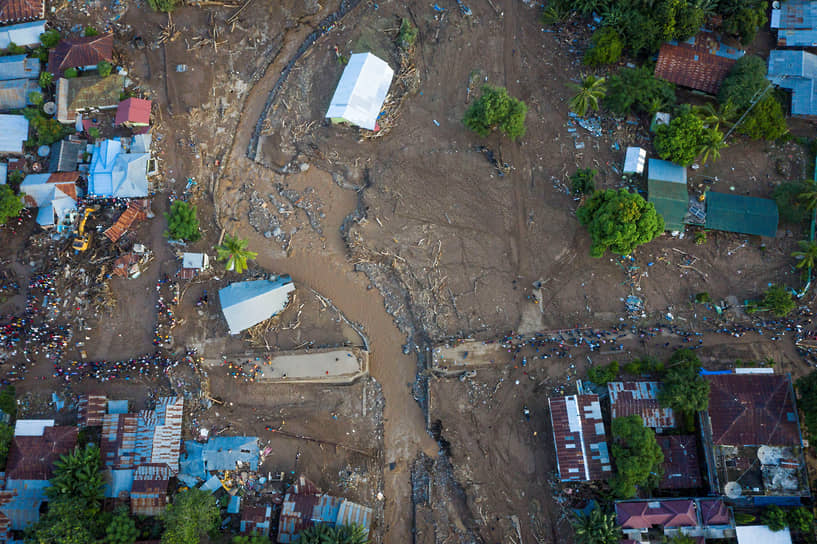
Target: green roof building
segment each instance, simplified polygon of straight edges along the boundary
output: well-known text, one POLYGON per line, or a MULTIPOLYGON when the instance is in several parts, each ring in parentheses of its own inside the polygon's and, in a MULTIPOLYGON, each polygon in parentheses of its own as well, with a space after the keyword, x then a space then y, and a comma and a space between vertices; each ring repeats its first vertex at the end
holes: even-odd
POLYGON ((648 201, 653 203, 658 213, 664 218, 666 231, 682 231, 684 226, 684 219, 689 209, 689 197, 687 189, 687 177, 686 168, 667 161, 656 159, 648 159, 648 201))
POLYGON ((770 237, 775 237, 778 226, 778 209, 775 200, 708 191, 706 195, 706 228, 715 230, 770 237))

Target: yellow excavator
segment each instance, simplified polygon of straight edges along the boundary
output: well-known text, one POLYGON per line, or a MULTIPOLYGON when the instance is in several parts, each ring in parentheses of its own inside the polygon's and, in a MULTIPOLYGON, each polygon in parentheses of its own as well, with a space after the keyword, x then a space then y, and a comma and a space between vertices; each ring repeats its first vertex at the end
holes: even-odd
POLYGON ((80 221, 76 236, 72 245, 72 249, 77 253, 86 251, 89 246, 91 237, 90 232, 85 233, 86 222, 90 215, 99 210, 99 207, 85 207, 84 214, 80 221))

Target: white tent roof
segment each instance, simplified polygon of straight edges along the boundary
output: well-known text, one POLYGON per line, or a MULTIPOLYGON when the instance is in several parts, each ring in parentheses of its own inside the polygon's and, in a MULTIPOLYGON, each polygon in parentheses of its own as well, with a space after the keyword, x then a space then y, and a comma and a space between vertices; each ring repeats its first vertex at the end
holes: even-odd
POLYGON ((389 89, 394 72, 390 66, 384 61, 369 52, 352 55, 342 75, 330 104, 326 117, 333 119, 342 119, 350 123, 366 129, 373 130, 389 89))
POLYGON ((643 173, 647 154, 643 148, 637 147, 627 147, 623 171, 624 174, 633 173, 643 173))
POLYGON ((24 116, 20 115, 0 114, 0 153, 12 153, 21 154, 23 151, 23 143, 28 139, 29 127, 29 122, 24 116))
POLYGON ((273 281, 267 280, 246 281, 233 283, 219 291, 219 296, 223 313, 228 325, 231 334, 237 334, 271 317, 284 310, 289 300, 289 293, 296 289, 289 276, 282 276, 273 281))
POLYGON ((738 544, 792 544, 791 534, 788 528, 775 532, 771 531, 766 525, 754 525, 752 526, 740 526, 736 527, 736 533, 738 544))

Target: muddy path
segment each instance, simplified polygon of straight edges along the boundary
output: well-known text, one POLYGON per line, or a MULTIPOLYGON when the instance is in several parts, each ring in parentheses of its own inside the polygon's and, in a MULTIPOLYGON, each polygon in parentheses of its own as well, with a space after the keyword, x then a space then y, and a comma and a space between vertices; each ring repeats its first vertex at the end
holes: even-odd
MULTIPOLYGON (((376 289, 370 289, 368 280, 346 260, 340 235, 340 224, 334 225, 333 243, 318 249, 302 248, 283 258, 279 248, 274 247, 245 224, 232 222, 228 227, 250 241, 250 245, 259 252, 257 264, 278 274, 289 274, 300 288, 311 288, 330 299, 347 318, 361 325, 370 341, 370 373, 381 385, 385 400, 384 431, 385 542, 403 543, 412 541, 413 515, 410 479, 411 463, 421 452, 434 457, 439 447, 426 431, 425 416, 411 393, 417 368, 415 356, 402 354, 402 345, 407 341, 386 311, 382 297, 376 289)), ((219 179, 246 179, 248 172, 260 172, 263 177, 265 170, 245 155, 253 139, 259 117, 265 110, 271 92, 279 83, 282 72, 301 51, 301 45, 315 30, 306 24, 288 32, 278 53, 247 97, 229 154, 219 174, 219 179)), ((218 181, 214 191, 218 225, 226 225, 231 213, 229 199, 222 199, 218 181)), ((347 213, 354 211, 351 205, 347 213)), ((331 178, 325 175, 330 184, 331 178)))

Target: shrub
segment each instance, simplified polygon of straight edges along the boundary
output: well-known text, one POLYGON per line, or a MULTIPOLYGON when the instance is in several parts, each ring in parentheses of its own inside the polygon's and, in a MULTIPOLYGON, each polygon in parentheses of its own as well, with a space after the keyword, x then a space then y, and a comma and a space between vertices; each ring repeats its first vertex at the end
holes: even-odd
POLYGON ((611 64, 619 60, 623 52, 624 44, 618 32, 610 27, 603 27, 595 31, 592 38, 592 46, 585 53, 583 59, 583 63, 590 66, 597 66, 607 64, 611 64))
POLYGON ((808 209, 798 198, 801 194, 809 189, 808 185, 801 181, 796 181, 792 182, 786 182, 779 185, 774 189, 771 196, 776 201, 778 208, 780 221, 789 224, 798 224, 803 222, 810 217, 808 209))
POLYGON ((39 106, 43 104, 44 101, 42 93, 38 91, 32 91, 27 94, 27 99, 29 103, 35 106, 39 106))
POLYGON ((98 63, 97 68, 98 73, 101 77, 105 78, 110 75, 112 71, 112 67, 111 63, 103 60, 98 63))
POLYGON ((17 55, 24 54, 27 52, 25 47, 17 45, 13 42, 10 42, 6 49, 6 55, 17 55))
POLYGON ((756 104, 736 130, 741 133, 755 140, 776 140, 788 133, 788 129, 781 104, 773 94, 767 94, 761 101, 756 104))
POLYGON ((745 512, 735 512, 734 517, 736 525, 749 525, 755 522, 756 518, 755 516, 745 512))
POLYGON ((607 383, 616 379, 619 372, 619 364, 616 360, 605 366, 593 366, 588 369, 588 379, 595 384, 600 385, 606 385, 607 383))
POLYGON ((697 231, 694 236, 694 241, 696 245, 704 245, 706 244, 708 240, 708 236, 706 231, 704 230, 700 230, 702 231, 697 231))
POLYGON ((607 108, 618 114, 623 115, 631 113, 648 113, 658 105, 663 108, 675 103, 674 84, 654 77, 652 67, 648 66, 633 69, 625 67, 607 79, 607 93, 604 101, 607 108))
POLYGON ((48 88, 53 82, 54 77, 52 73, 44 71, 42 71, 39 76, 38 82, 40 87, 44 89, 48 88))
POLYGON ((87 26, 84 31, 84 36, 87 37, 91 37, 98 36, 99 32, 95 27, 91 26, 87 26))
POLYGON ((54 47, 60 42, 61 36, 59 32, 55 29, 51 29, 46 31, 40 35, 40 42, 45 48, 49 49, 54 47))
POLYGON ((4 224, 10 219, 18 216, 24 207, 24 205, 22 197, 16 194, 9 185, 0 185, 0 225, 4 224))
POLYGON ((786 512, 786 517, 787 523, 791 530, 802 533, 811 533, 814 522, 814 514, 805 507, 797 507, 786 512))
POLYGON ((658 375, 662 375, 664 370, 664 364, 653 356, 646 356, 642 358, 634 360, 625 364, 623 370, 628 374, 636 376, 644 374, 658 375))
POLYGON ((796 308, 796 303, 791 294, 785 287, 778 285, 773 285, 765 292, 762 302, 764 308, 770 311, 777 317, 785 317, 796 308))
POLYGON ((176 0, 148 0, 148 4, 154 11, 163 12, 172 12, 175 8, 177 4, 176 0))
POLYGON ((770 528, 769 529, 775 532, 785 529, 787 526, 786 514, 780 507, 773 505, 767 507, 761 515, 761 521, 770 528))
POLYGON ((579 169, 570 177, 571 181, 572 192, 574 196, 578 196, 592 194, 595 190, 595 178, 598 172, 594 169, 586 169, 579 169))
POLYGON ((695 302, 698 303, 711 303, 712 299, 708 292, 700 292, 695 295, 695 302))
POLYGON ((407 50, 413 47, 418 34, 418 30, 416 26, 414 26, 410 20, 406 18, 402 18, 400 27, 396 41, 399 47, 407 50))
POLYGON ((68 79, 77 77, 78 75, 78 70, 75 68, 71 67, 71 68, 66 69, 63 74, 64 77, 68 79))
POLYGON ((45 145, 49 145, 62 139, 72 129, 63 125, 55 119, 46 117, 39 108, 30 107, 23 110, 23 115, 28 119, 35 136, 32 140, 33 144, 38 146, 45 145))
POLYGON ((201 236, 199 229, 199 223, 197 217, 197 210, 196 206, 180 200, 176 200, 171 204, 170 213, 165 214, 168 221, 168 229, 165 234, 173 239, 191 242, 197 241, 201 236))
POLYGON ((607 250, 627 256, 638 246, 651 241, 664 232, 664 220, 656 211, 654 206, 639 195, 623 189, 609 189, 605 191, 596 191, 577 211, 577 217, 580 223, 586 226, 593 242, 590 251, 592 257, 601 257, 607 250))
POLYGON ((503 87, 496 87, 485 85, 482 90, 482 96, 472 104, 465 113, 464 124, 471 130, 482 136, 488 136, 494 129, 498 129, 507 135, 511 140, 515 140, 523 136, 525 132, 525 120, 527 108, 524 102, 508 95, 507 90, 503 87))

